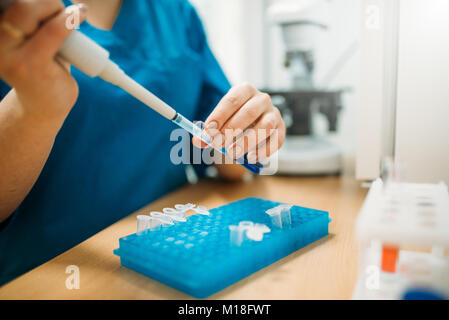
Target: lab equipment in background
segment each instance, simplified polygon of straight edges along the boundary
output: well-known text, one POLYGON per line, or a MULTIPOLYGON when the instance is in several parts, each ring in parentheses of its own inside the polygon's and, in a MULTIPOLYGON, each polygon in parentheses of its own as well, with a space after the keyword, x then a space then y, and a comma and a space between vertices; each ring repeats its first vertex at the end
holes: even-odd
MULTIPOLYGON (((314 80, 316 40, 321 33, 327 30, 328 26, 321 13, 328 3, 324 0, 303 0, 301 1, 288 1, 276 2, 268 9, 268 17, 276 25, 280 25, 286 47, 285 58, 285 64, 291 75, 291 84, 289 90, 263 89, 272 96, 274 104, 280 109, 287 127, 287 135, 284 145, 279 152, 278 164, 279 168, 278 172, 282 174, 338 174, 341 170, 341 152, 340 148, 323 137, 318 136, 313 125, 313 117, 319 112, 326 117, 328 124, 328 131, 333 132, 337 131, 338 116, 342 106, 342 97, 344 89, 331 90, 316 84, 314 80)), ((346 59, 337 59, 339 66, 344 63, 346 59)))
POLYGON ((390 161, 387 167, 384 181, 377 179, 372 185, 356 222, 356 234, 359 244, 359 277, 353 295, 353 299, 411 299, 418 296, 449 298, 449 198, 448 187, 442 182, 438 184, 428 184, 406 183, 401 181, 403 166, 392 165, 390 161))
POLYGON ((327 235, 330 220, 327 212, 296 206, 291 206, 291 228, 281 229, 274 226, 266 213, 268 209, 281 205, 281 203, 255 198, 248 198, 209 210, 211 215, 190 215, 186 223, 178 223, 158 231, 145 230, 139 234, 133 234, 119 239, 119 248, 113 251, 119 256, 122 265, 141 273, 195 297, 202 298, 209 296, 305 246, 327 235), (243 228, 248 241, 244 241, 242 233, 232 233, 230 226, 243 228), (240 246, 232 244, 230 237, 235 237, 237 242, 241 240, 240 246))
MULTIPOLYGON (((90 77, 98 77, 112 84, 121 88, 152 109, 167 119, 170 120, 193 135, 198 137, 208 144, 212 141, 207 135, 202 134, 198 126, 188 120, 148 90, 135 81, 124 72, 119 66, 109 59, 109 52, 79 31, 74 30, 70 36, 64 41, 58 53, 60 57, 90 77)), ((254 173, 259 174, 263 168, 262 164, 258 162, 250 164, 246 154, 235 161, 254 173)), ((0 14, 10 4, 11 0, 0 0, 0 14)), ((219 152, 226 154, 226 149, 220 149, 219 152)))

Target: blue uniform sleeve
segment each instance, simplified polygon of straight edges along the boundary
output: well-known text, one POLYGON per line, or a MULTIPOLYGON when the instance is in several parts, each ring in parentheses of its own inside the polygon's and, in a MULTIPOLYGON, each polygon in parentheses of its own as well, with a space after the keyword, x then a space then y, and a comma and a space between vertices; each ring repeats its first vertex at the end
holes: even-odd
POLYGON ((10 90, 11 89, 0 77, 0 100, 2 100, 10 90))
POLYGON ((189 4, 189 21, 188 25, 189 43, 192 49, 200 53, 202 64, 202 68, 203 82, 200 100, 195 119, 205 120, 221 99, 229 90, 231 86, 228 80, 211 50, 209 46, 202 22, 193 6, 189 4))

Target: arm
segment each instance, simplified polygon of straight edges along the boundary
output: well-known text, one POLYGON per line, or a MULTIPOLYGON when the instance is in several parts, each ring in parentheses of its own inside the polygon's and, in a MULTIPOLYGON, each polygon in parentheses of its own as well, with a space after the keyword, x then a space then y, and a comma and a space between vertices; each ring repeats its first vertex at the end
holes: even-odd
MULTIPOLYGON (((0 222, 10 216, 27 195, 38 178, 52 148, 54 140, 66 117, 76 100, 78 93, 77 84, 68 71, 67 66, 57 60, 55 56, 62 42, 69 36, 71 31, 64 25, 70 14, 59 0, 33 0, 28 2, 16 1, 10 5, 0 18, 0 76, 13 88, 0 103, 0 222)), ((81 14, 85 14, 85 7, 81 6, 81 14)))

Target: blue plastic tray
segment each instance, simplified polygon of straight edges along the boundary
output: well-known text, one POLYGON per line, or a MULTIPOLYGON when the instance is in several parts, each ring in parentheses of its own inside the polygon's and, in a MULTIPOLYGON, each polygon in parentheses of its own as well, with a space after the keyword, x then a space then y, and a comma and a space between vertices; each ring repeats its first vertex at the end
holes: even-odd
POLYGON ((195 297, 203 298, 213 294, 305 246, 327 235, 330 220, 327 212, 295 206, 291 208, 292 226, 288 229, 280 229, 271 225, 270 219, 265 211, 282 203, 254 198, 247 198, 210 210, 210 216, 198 215, 190 216, 186 222, 177 224, 154 231, 147 230, 138 235, 134 234, 119 239, 119 248, 113 252, 121 258, 122 265, 195 297), (238 225, 240 221, 249 221, 266 224, 272 231, 264 235, 262 242, 246 241, 240 246, 234 246, 230 244, 230 236, 229 225, 238 225))

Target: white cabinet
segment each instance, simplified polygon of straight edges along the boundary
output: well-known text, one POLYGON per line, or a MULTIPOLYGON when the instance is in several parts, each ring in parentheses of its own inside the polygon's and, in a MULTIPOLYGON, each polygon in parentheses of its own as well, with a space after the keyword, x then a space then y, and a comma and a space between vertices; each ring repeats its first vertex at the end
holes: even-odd
POLYGON ((396 156, 407 164, 406 172, 409 179, 418 182, 436 182, 443 179, 449 185, 449 18, 449 0, 402 0, 400 5, 399 34, 397 104, 395 152, 396 156))
POLYGON ((357 178, 365 180, 378 178, 381 159, 386 156, 394 156, 405 165, 405 173, 407 181, 434 183, 443 180, 449 185, 449 0, 364 0, 362 8, 361 62, 360 105, 358 111, 357 178))

